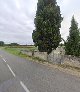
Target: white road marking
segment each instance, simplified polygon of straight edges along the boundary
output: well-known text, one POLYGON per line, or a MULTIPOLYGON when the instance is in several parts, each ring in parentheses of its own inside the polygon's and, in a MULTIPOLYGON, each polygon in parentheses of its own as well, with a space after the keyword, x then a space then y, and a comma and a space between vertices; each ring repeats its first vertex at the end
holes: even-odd
POLYGON ((7 65, 9 69, 15 78, 17 76, 15 74, 9 65, 7 63, 7 65))
POLYGON ((5 63, 6 63, 6 60, 3 58, 2 58, 5 63))
MULTIPOLYGON (((26 92, 30 92, 27 87, 26 87, 22 81, 20 81, 20 83, 23 88, 26 92)), ((15 73, 13 71, 9 65, 7 64, 8 67, 14 77, 16 77, 15 73)), ((8 62, 3 58, 2 58, 1 54, 0 56, 5 63, 8 62)))
POLYGON ((21 86, 23 87, 26 92, 30 92, 27 87, 26 87, 22 81, 20 81, 21 86))

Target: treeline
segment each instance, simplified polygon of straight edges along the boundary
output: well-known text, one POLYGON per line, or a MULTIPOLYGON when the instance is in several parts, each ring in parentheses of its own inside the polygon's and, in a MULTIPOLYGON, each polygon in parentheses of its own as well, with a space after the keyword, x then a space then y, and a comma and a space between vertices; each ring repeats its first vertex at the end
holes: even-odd
POLYGON ((0 41, 0 46, 4 46, 15 47, 24 47, 33 46, 35 45, 29 45, 25 44, 27 45, 23 45, 16 43, 11 43, 7 44, 3 41, 0 41))
POLYGON ((0 41, 0 46, 4 46, 4 42, 2 41, 0 41))
POLYGON ((71 26, 69 30, 69 35, 67 39, 67 41, 64 41, 65 40, 61 38, 60 30, 61 26, 61 21, 62 23, 63 19, 61 15, 60 7, 57 4, 56 0, 38 0, 37 7, 36 15, 34 21, 35 26, 35 30, 33 30, 32 37, 33 41, 35 45, 36 46, 37 46, 39 51, 42 52, 47 52, 47 54, 49 54, 53 51, 51 50, 55 50, 60 44, 60 46, 64 46, 65 47, 65 51, 67 55, 80 56, 80 31, 78 27, 78 24, 75 19, 73 15, 71 22, 71 26), (63 40, 64 42, 66 44, 61 44, 59 43, 63 40))
POLYGON ((73 15, 71 22, 71 27, 69 29, 69 35, 65 44, 65 50, 67 55, 80 56, 80 31, 78 27, 78 24, 73 15))
POLYGON ((0 41, 0 46, 19 46, 19 44, 17 43, 13 43, 7 44, 3 42, 5 41, 0 41))

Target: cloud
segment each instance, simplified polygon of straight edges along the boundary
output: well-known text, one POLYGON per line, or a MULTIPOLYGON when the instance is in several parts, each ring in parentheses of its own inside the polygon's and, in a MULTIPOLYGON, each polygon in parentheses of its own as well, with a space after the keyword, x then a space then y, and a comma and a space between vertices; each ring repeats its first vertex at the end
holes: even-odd
MULTIPOLYGON (((0 0, 0 40, 2 40, 6 42, 17 42, 23 44, 33 44, 32 38, 32 34, 34 27, 34 19, 36 11, 37 5, 38 0, 0 0)), ((64 17, 62 24, 61 31, 60 31, 63 38, 66 39, 69 33, 69 30, 71 18, 74 13, 75 18, 79 24, 80 20, 80 17, 79 19, 80 13, 80 9, 79 11, 80 7, 80 1, 78 0, 77 1, 76 3, 76 0, 57 0, 58 4, 60 7, 62 16, 64 17)), ((79 26, 80 28, 80 23, 79 26)))
POLYGON ((32 32, 34 28, 34 19, 36 11, 36 9, 37 1, 35 0, 36 1, 32 0, 27 0, 29 1, 25 0, 0 0, 0 8, 1 6, 0 11, 0 40, 2 40, 6 42, 13 42, 11 41, 18 42, 23 44, 27 44, 25 43, 29 44, 33 43, 32 40, 32 32))
POLYGON ((79 28, 80 26, 80 4, 79 6, 80 2, 79 0, 77 0, 77 3, 76 0, 57 0, 58 4, 59 6, 60 4, 61 13, 63 17, 63 20, 61 24, 61 30, 60 31, 63 39, 64 38, 66 41, 68 34, 69 36, 69 29, 71 25, 71 21, 73 14, 76 20, 79 24, 79 28))

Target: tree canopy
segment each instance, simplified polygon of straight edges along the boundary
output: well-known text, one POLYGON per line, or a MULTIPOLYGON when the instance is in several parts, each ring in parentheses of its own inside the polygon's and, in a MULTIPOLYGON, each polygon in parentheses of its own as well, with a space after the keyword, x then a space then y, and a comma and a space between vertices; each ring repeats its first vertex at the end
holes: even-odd
POLYGON ((66 52, 66 54, 70 55, 79 56, 80 56, 80 37, 79 33, 80 35, 79 31, 78 24, 75 20, 74 16, 73 16, 71 21, 71 25, 68 38, 67 37, 67 41, 65 46, 66 50, 65 48, 66 52))
POLYGON ((4 46, 4 42, 2 41, 0 41, 0 46, 4 46))
POLYGON ((47 54, 51 53, 51 51, 57 48, 61 40, 60 30, 62 18, 60 12, 60 8, 57 4, 56 0, 38 0, 37 9, 36 16, 34 20, 35 26, 35 31, 34 29, 32 35, 33 41, 35 44, 35 46, 38 46, 38 50, 41 52, 47 52, 47 54))

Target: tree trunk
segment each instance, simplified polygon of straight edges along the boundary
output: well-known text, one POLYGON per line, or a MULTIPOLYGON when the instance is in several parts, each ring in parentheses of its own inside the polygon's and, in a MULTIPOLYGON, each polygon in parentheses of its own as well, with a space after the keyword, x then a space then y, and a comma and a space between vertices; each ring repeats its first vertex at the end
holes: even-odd
POLYGON ((51 54, 47 54, 47 60, 49 63, 50 58, 49 60, 49 55, 51 54))

